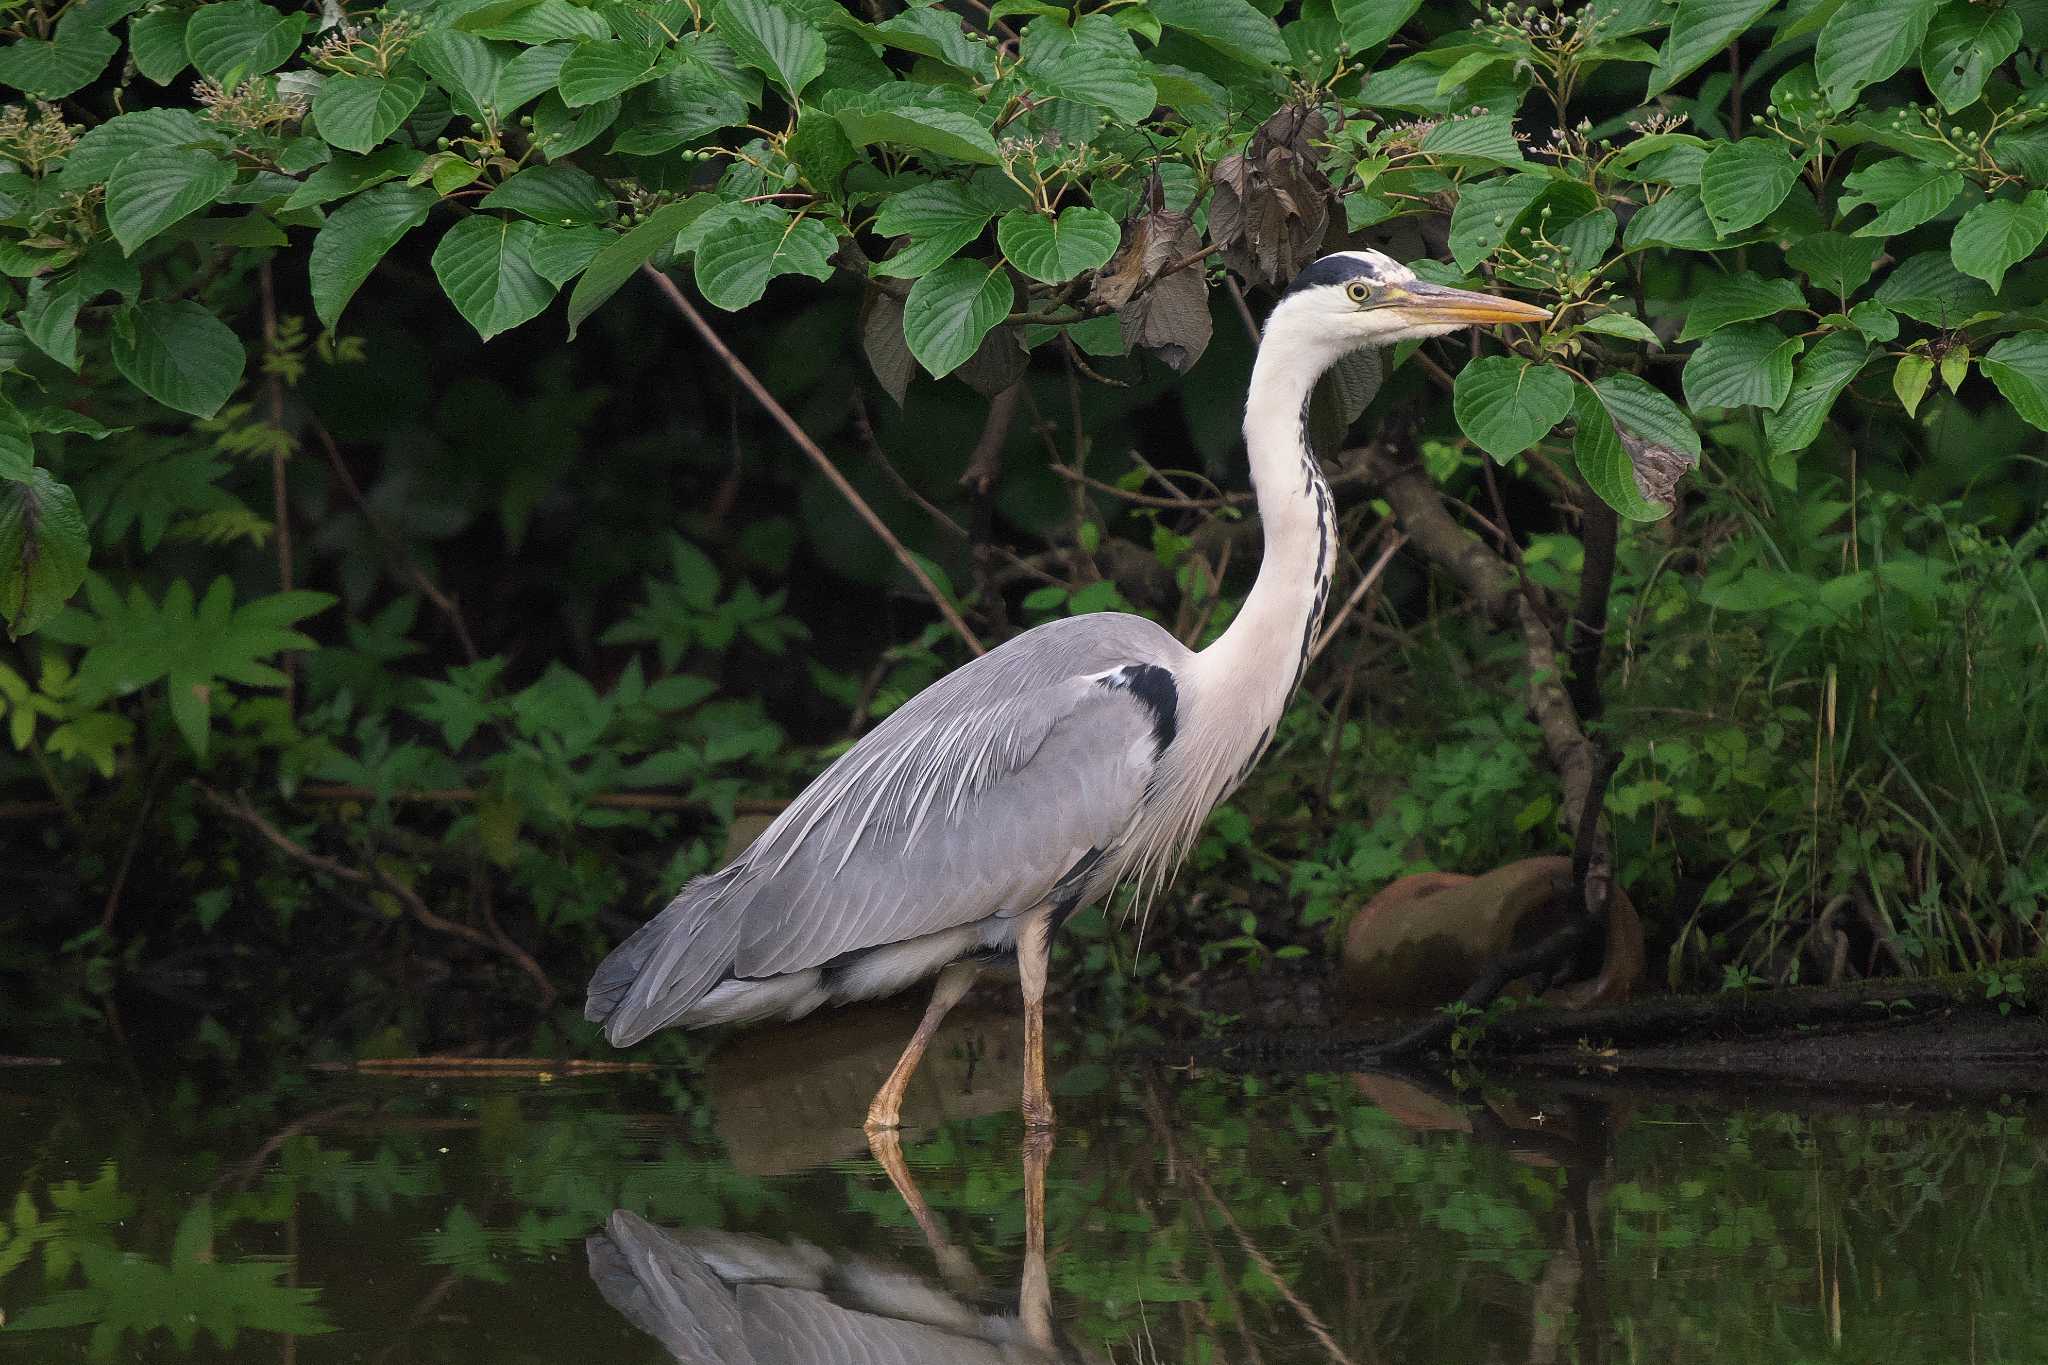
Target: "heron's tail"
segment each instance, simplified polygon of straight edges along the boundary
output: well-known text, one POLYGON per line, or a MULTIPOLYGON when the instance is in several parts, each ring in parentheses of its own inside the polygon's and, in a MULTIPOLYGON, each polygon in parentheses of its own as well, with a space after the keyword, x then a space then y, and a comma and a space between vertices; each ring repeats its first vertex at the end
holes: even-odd
POLYGON ((585 1019, 603 1024, 610 1043, 627 1047, 677 1020, 729 973, 738 951, 740 910, 732 894, 740 874, 736 867, 690 881, 662 912, 642 926, 607 956, 590 980, 585 1010, 585 1019))

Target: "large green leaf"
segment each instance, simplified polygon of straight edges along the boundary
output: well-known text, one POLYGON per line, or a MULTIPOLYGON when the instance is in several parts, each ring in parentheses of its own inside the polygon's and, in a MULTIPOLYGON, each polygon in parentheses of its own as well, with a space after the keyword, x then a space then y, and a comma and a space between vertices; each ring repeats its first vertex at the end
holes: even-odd
POLYGON ((147 149, 208 147, 224 152, 229 148, 226 139, 189 110, 165 108, 139 111, 114 117, 88 130, 80 138, 54 177, 66 189, 82 191, 109 178, 121 163, 138 151, 147 149))
POLYGON ((1892 75, 1917 53, 1943 0, 1844 0, 1822 27, 1816 47, 1815 67, 1820 86, 1831 110, 1846 110, 1864 87, 1892 75))
POLYGON ((756 204, 723 204, 707 213, 693 226, 692 235, 696 240, 693 278, 708 303, 733 312, 759 301, 772 279, 795 272, 820 281, 829 279, 833 269, 828 258, 837 246, 837 237, 825 223, 813 217, 794 218, 773 206, 756 204))
POLYGON ((168 84, 190 64, 184 36, 190 13, 175 11, 154 11, 134 16, 129 25, 130 50, 140 74, 159 86, 168 84))
POLYGON ((2022 200, 1990 200, 1980 203, 1965 214, 1950 240, 1951 261, 1957 270, 1985 281, 1994 292, 2000 289, 2007 269, 2031 256, 2048 234, 2048 192, 2036 190, 2022 200))
POLYGON ((283 206, 287 211, 320 205, 355 194, 372 186, 391 180, 411 176, 426 159, 421 151, 393 142, 362 156, 343 153, 314 170, 286 200, 283 206))
POLYGON ((396 132, 420 102, 426 90, 425 82, 413 77, 333 76, 327 78, 314 98, 313 112, 320 134, 337 148, 366 154, 396 132))
POLYGON ((1934 327, 1957 328, 1991 305, 1994 296, 1985 284, 1956 270, 1947 251, 1929 251, 1912 256, 1892 270, 1875 292, 1875 299, 1892 310, 1934 327))
POLYGON ((875 266, 877 273, 913 279, 948 259, 979 236, 1000 207, 977 187, 961 181, 943 180, 920 183, 890 196, 882 205, 875 221, 875 230, 886 236, 911 236, 913 245, 875 266))
POLYGON ((1334 0, 1334 9, 1342 37, 1354 51, 1361 51, 1377 46, 1393 36, 1421 8, 1421 0, 1334 0))
POLYGON ((617 96, 655 78, 662 55, 659 51, 635 44, 612 40, 577 43, 558 69, 558 87, 563 102, 574 109, 617 96))
POLYGON ((1719 144, 1710 152, 1701 170, 1700 197, 1716 232, 1724 236, 1759 224, 1781 204, 1798 178, 1800 167, 1780 139, 1753 136, 1737 142, 1719 144))
POLYGON ((960 91, 897 81, 864 93, 828 92, 823 107, 838 120, 853 146, 860 147, 884 141, 963 161, 994 166, 1003 161, 980 105, 960 91))
POLYGON ((627 233, 613 238, 591 257, 571 293, 567 311, 569 335, 573 340, 580 325, 650 259, 672 245, 679 233, 722 202, 717 197, 706 194, 662 206, 627 233))
POLYGON ((1116 253, 1121 231, 1113 218, 1098 209, 1070 205, 1055 220, 1028 209, 1013 210, 998 221, 997 240, 1006 258, 1023 274, 1042 283, 1060 283, 1105 264, 1116 253))
POLYGON ((244 347, 233 331, 199 303, 186 300, 148 302, 123 308, 116 316, 110 344, 116 368, 146 394, 167 406, 200 417, 210 417, 225 403, 240 383, 246 360, 244 347))
POLYGON ((79 370, 77 315, 86 298, 81 273, 72 270, 58 277, 40 276, 29 282, 26 299, 19 315, 19 323, 30 342, 56 361, 75 373, 79 370))
POLYGON ((874 35, 889 45, 929 57, 985 80, 993 78, 994 64, 990 49, 978 34, 969 34, 957 15, 940 6, 908 8, 873 28, 874 35))
POLYGON ((1006 270, 973 260, 957 259, 944 263, 915 281, 904 306, 904 337, 914 358, 936 378, 951 373, 973 356, 989 332, 1009 315, 1015 291, 1006 270))
POLYGON ((1165 27, 1184 31, 1231 57, 1255 66, 1285 65, 1291 56, 1275 22, 1245 0, 1151 0, 1150 11, 1165 27))
POLYGON ((1454 414, 1461 430, 1497 460, 1504 461, 1534 445, 1572 411, 1573 383, 1561 370, 1512 357, 1490 356, 1470 361, 1459 373, 1454 385, 1454 414))
POLYGON ((1624 246, 1630 250, 1651 246, 1663 246, 1686 250, 1713 250, 1723 245, 1697 189, 1680 187, 1673 189, 1637 212, 1630 220, 1624 234, 1624 246))
POLYGON ((553 43, 526 48, 510 59, 499 73, 493 99, 500 113, 512 113, 538 96, 557 88, 561 68, 574 48, 570 43, 553 43))
POLYGON ((1649 78, 1648 95, 1655 96, 1670 88, 1711 58, 1726 52, 1731 41, 1773 5, 1776 0, 1678 0, 1669 32, 1649 78))
POLYGON ((125 601, 96 577, 87 587, 93 618, 77 677, 78 699, 88 706, 166 679, 172 720, 195 753, 203 756, 207 750, 212 695, 222 682, 265 688, 283 687, 288 679, 269 661, 282 652, 315 648, 315 642, 292 627, 300 620, 328 608, 336 599, 324 593, 301 591, 272 594, 236 607, 230 579, 217 577, 195 607, 191 585, 181 578, 172 583, 159 606, 138 587, 131 587, 125 601))
POLYGON ((1979 366, 2023 419, 2038 428, 2048 431, 2048 332, 2024 332, 2000 339, 1986 352, 1979 366))
POLYGON ((1838 207, 1842 214, 1865 204, 1879 210, 1876 218, 1855 230, 1856 236, 1887 237, 1902 234, 1944 212, 1963 191, 1963 176, 1952 170, 1936 171, 1907 157, 1896 157, 1867 166, 1846 176, 1838 207))
POLYGON ((437 245, 432 258, 434 273, 451 301, 485 341, 536 316, 552 301, 557 288, 534 268, 527 252, 539 229, 533 222, 479 213, 454 224, 437 245))
POLYGON ((22 478, 0 482, 0 619, 5 621, 10 639, 37 630, 61 609, 84 579, 90 549, 86 526, 73 490, 40 468, 22 478))
POLYGON ((1860 336, 1847 332, 1836 332, 1823 336, 1799 362, 1792 386, 1784 403, 1776 411, 1765 413, 1764 423, 1767 441, 1772 453, 1772 472, 1781 484, 1796 486, 1796 461, 1780 459, 1806 449, 1818 436, 1826 417, 1841 392, 1853 381, 1871 356, 1868 345, 1860 336))
POLYGON ((16 482, 28 479, 34 466, 32 439, 28 425, 18 410, 4 398, 0 396, 0 482, 16 482))
POLYGON ((472 34, 449 27, 431 29, 420 35, 408 50, 408 56, 452 96, 457 107, 466 117, 482 119, 497 109, 497 89, 509 62, 502 50, 472 34))
POLYGON ((1991 72, 2017 50, 2023 34, 2023 23, 2015 7, 1994 7, 1982 4, 1952 4, 1940 12, 1930 25, 1919 58, 1927 83, 1945 110, 1954 113, 1976 102, 1991 72))
POLYGON ((1602 376, 1594 385, 1612 419, 1629 433, 1641 439, 1669 446, 1696 461, 1701 457, 1702 445, 1696 429, 1676 403, 1661 391, 1636 376, 1624 373, 1616 373, 1602 376))
POLYGON ((222 85, 277 69, 292 55, 313 16, 305 12, 286 13, 256 0, 225 0, 200 7, 187 23, 185 36, 188 57, 201 75, 222 85))
POLYGON ((1461 188, 1451 219, 1448 243, 1453 259, 1462 273, 1469 274, 1499 248, 1525 213, 1552 183, 1544 176, 1531 173, 1482 179, 1461 188))
POLYGON ((827 53, 825 39, 817 27, 792 8, 776 0, 722 0, 718 32, 731 44, 741 61, 774 79, 792 100, 825 69, 827 53))
POLYGON ((608 216, 612 206, 611 194, 592 176, 574 166, 545 165, 524 168, 484 198, 477 207, 488 209, 499 209, 519 213, 538 222, 559 226, 595 225, 608 216))
POLYGON ((1104 109, 1125 123, 1138 123, 1151 115, 1158 103, 1158 94, 1149 77, 1147 67, 1132 54, 1096 44, 1076 41, 1027 65, 1027 75, 1034 89, 1046 95, 1104 109))
POLYGON ((1860 289, 1871 277, 1875 261, 1884 245, 1878 240, 1835 232, 1810 233, 1794 241, 1785 253, 1788 263, 1804 274, 1815 288, 1833 292, 1844 298, 1860 289))
POLYGON ((377 264, 408 231, 424 222, 438 198, 431 189, 388 182, 365 191, 330 214, 313 241, 307 269, 315 310, 322 324, 333 330, 346 304, 377 264))
POLYGON ((1689 302, 1684 326, 1677 339, 1681 343, 1704 337, 1730 324, 1764 318, 1785 310, 1804 308, 1806 300, 1796 284, 1782 277, 1765 278, 1753 272, 1745 271, 1715 280, 1689 302))
POLYGON ((1609 413, 1595 389, 1572 383, 1569 387, 1569 407, 1575 421, 1574 458, 1589 488, 1621 516, 1638 521, 1656 521, 1669 514, 1670 508, 1645 498, 1635 476, 1635 465, 1609 413))
POLYGON ((582 38, 603 39, 610 35, 609 27, 595 10, 566 0, 534 0, 533 3, 487 4, 459 16, 455 21, 456 27, 484 38, 531 44, 582 38))
POLYGON ((138 247, 184 217, 215 202, 235 177, 232 166, 208 151, 154 148, 138 151, 122 161, 106 183, 106 213, 109 227, 125 254, 132 254, 138 247))
POLYGON ((0 50, 0 83, 36 97, 53 101, 72 94, 98 77, 119 49, 119 41, 103 30, 89 29, 59 36, 55 42, 19 37, 0 50))
POLYGON ((1688 405, 1694 408, 1752 406, 1773 410, 1783 404, 1792 384, 1794 360, 1804 344, 1797 338, 1788 338, 1767 322, 1750 322, 1724 328, 1705 340, 1687 361, 1682 372, 1682 384, 1688 405))

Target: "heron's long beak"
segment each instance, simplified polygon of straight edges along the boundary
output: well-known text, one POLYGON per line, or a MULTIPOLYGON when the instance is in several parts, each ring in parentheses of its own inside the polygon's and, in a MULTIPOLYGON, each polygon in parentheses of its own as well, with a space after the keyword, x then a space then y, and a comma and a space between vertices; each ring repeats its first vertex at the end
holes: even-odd
POLYGON ((1416 280, 1407 284, 1383 288, 1379 293, 1378 306, 1394 309, 1407 321, 1418 324, 1455 324, 1459 325, 1543 321, 1551 316, 1549 310, 1522 302, 1416 280))

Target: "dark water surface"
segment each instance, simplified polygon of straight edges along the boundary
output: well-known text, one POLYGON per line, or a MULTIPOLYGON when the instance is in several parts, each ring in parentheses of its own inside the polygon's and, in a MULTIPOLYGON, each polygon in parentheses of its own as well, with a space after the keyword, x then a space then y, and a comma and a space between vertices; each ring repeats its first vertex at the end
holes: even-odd
POLYGON ((909 1028, 894 1011, 752 1038, 703 1074, 292 1074, 253 1090, 206 1078, 77 1067, 0 1069, 0 1361, 523 1362, 1146 1362, 2048 1362, 2048 1111, 2018 1100, 1934 1108, 1848 1101, 1824 1107, 1600 1090, 1595 1056, 1586 1082, 1451 1091, 1382 1076, 1279 1076, 1085 1062, 1061 1067, 1061 1126, 1049 1152, 1022 1142, 1013 1021, 962 1017, 946 1030, 907 1104, 901 1191, 858 1131, 866 1100, 909 1028), (1043 1163, 1044 1224, 1033 1226, 1031 1168, 1043 1163))

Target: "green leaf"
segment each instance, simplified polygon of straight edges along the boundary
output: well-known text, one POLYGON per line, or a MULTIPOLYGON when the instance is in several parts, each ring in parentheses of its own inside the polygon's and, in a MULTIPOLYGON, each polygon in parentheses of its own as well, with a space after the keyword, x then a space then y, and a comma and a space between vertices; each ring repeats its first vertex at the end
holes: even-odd
POLYGON ((106 190, 107 223, 125 253, 130 255, 145 242, 184 217, 214 202, 233 180, 235 171, 224 161, 207 151, 156 148, 139 151, 125 159, 110 177, 106 190))
POLYGON ((1027 63, 1025 73, 1033 88, 1044 95, 1105 109, 1123 122, 1138 123, 1149 117, 1159 103, 1157 90, 1148 77, 1146 66, 1132 54, 1093 43, 1076 41, 1027 63))
POLYGON ((1932 326, 1948 328, 1959 327, 1994 301, 1990 290, 1981 282, 1955 270, 1946 251, 1929 251, 1912 256, 1894 269, 1875 292, 1875 298, 1891 310, 1932 326))
POLYGON ((406 54, 444 89, 467 118, 484 119, 497 112, 498 86, 509 63, 500 50, 472 34, 450 27, 430 29, 420 35, 406 54))
POLYGON ((1772 467, 1774 477, 1789 488, 1797 485, 1793 473, 1797 462, 1782 465, 1777 456, 1795 454, 1813 443, 1839 394, 1856 378, 1870 357, 1869 345, 1858 335, 1836 331, 1820 338, 1799 362, 1789 394, 1781 407, 1763 417, 1767 442, 1773 454, 1772 467))
POLYGON ((431 257, 435 275, 451 301, 485 341, 536 316, 551 302, 557 289, 531 265, 527 251, 538 230, 532 222, 479 213, 456 223, 442 238, 431 257))
POLYGON ((1706 339, 1686 362, 1681 376, 1687 404, 1693 408, 1751 406, 1774 410, 1784 403, 1792 382, 1794 359, 1804 344, 1797 338, 1787 338, 1769 323, 1753 322, 1729 326, 1706 339))
POLYGON ((232 394, 242 379, 246 356, 242 343, 226 325, 198 303, 183 300, 149 302, 126 307, 116 316, 110 345, 116 369, 145 393, 168 407, 200 417, 211 417, 232 394))
POLYGON ((722 0, 718 32, 730 43, 742 62, 775 79, 786 94, 794 98, 824 70, 827 56, 825 39, 813 24, 779 0, 722 0))
POLYGON ((346 304, 377 264, 407 232, 424 222, 438 197, 428 189, 387 182, 356 196, 329 215, 313 241, 307 269, 316 313, 325 328, 334 329, 346 304))
POLYGON ((1847 315, 1852 325, 1869 340, 1877 342, 1888 342, 1896 339, 1900 331, 1900 326, 1896 317, 1891 311, 1873 299, 1861 301, 1851 307, 1847 315))
POLYGON ((1570 412, 1575 421, 1574 458, 1588 486, 1621 516, 1636 521, 1657 521, 1670 514, 1671 507, 1646 499, 1636 478, 1635 465, 1596 390, 1583 385, 1570 384, 1568 396, 1570 412))
POLYGON ((29 427, 17 409, 3 397, 0 397, 0 482, 19 482, 28 480, 34 467, 33 445, 29 427))
POLYGON ((1724 236, 1757 225, 1777 209, 1798 179, 1800 166, 1780 139, 1753 136, 1737 142, 1719 144, 1710 152, 1701 170, 1700 197, 1717 233, 1724 236))
POLYGON ((1571 412, 1574 385, 1561 370, 1507 356, 1489 356, 1470 361, 1459 373, 1454 385, 1454 413, 1461 431, 1501 463, 1533 446, 1571 412))
POLYGON ((1485 165, 1516 166, 1523 164, 1519 143, 1515 140, 1512 112, 1502 111, 1441 121, 1426 133, 1419 149, 1437 159, 1485 165))
POLYGON ((87 131, 73 148, 55 178, 65 188, 81 192, 109 178, 124 160, 140 150, 207 147, 226 152, 227 140, 186 109, 152 109, 118 116, 87 131))
POLYGON ((558 69, 558 87, 563 102, 570 107, 577 108, 612 98, 651 80, 656 76, 662 55, 658 50, 614 40, 581 42, 576 45, 558 69))
POLYGON ((1003 268, 964 258, 946 262, 915 281, 904 306, 904 336, 912 354, 934 378, 946 376, 973 356, 988 333, 1009 314, 1014 296, 1013 284, 1003 268))
POLYGON ((596 225, 608 216, 612 206, 611 196, 593 176, 573 166, 533 166, 520 171, 485 197, 477 206, 484 209, 499 209, 519 213, 536 221, 558 226, 596 225))
POLYGON ((2022 201, 1986 200, 1965 213, 1950 240, 1951 261, 1957 270, 1985 281, 1994 292, 2000 290, 2006 270, 2034 253, 2048 233, 2048 192, 2036 190, 2022 201))
POLYGON ((267 688, 283 687, 287 677, 268 662, 281 652, 315 648, 315 642, 291 626, 333 604, 334 598, 324 593, 300 591, 272 594, 236 607, 230 579, 217 577, 195 609, 191 587, 183 578, 172 583, 159 606, 133 586, 124 601, 98 579, 87 589, 95 618, 75 683, 80 704, 92 707, 107 699, 166 679, 172 720, 195 753, 204 756, 208 743, 212 695, 222 682, 267 688))
POLYGON ((331 75, 323 82, 313 102, 314 117, 321 136, 337 147, 357 153, 368 153, 399 129, 424 96, 426 85, 418 78, 331 75))
POLYGON ((129 23, 130 50, 139 73, 156 85, 166 85, 189 65, 186 43, 186 30, 189 14, 185 12, 158 10, 136 16, 129 23))
POLYGON ((603 39, 610 36, 610 28, 596 11, 566 0, 534 0, 534 3, 488 5, 465 14, 455 20, 455 27, 484 38, 531 44, 582 38, 603 39))
POLYGON ((1655 96, 1667 90, 1711 58, 1721 55, 1738 35, 1750 28, 1757 18, 1772 7, 1776 0, 1678 0, 1668 35, 1649 78, 1648 95, 1655 96))
POLYGON ((1845 177, 1838 208, 1841 214, 1863 204, 1879 209, 1876 219, 1854 231, 1858 237, 1887 237, 1899 235, 1944 212, 1963 190, 1963 177, 1955 171, 1931 172, 1930 168, 1909 158, 1897 157, 1868 166, 1845 177))
POLYGON ((1924 355, 1916 353, 1907 353, 1900 356, 1893 377, 1893 388, 1908 417, 1913 417, 1929 386, 1935 370, 1934 362, 1924 355))
POLYGON ((555 43, 527 48, 508 61, 499 74, 492 101, 501 114, 514 112, 536 97, 557 88, 560 70, 573 49, 569 43, 555 43))
POLYGON ((1461 273, 1470 274, 1506 240, 1524 213, 1552 183, 1545 177, 1537 174, 1519 174, 1501 178, 1489 178, 1461 187, 1451 220, 1448 242, 1451 254, 1461 273))
POLYGON ((1928 85, 1945 110, 1954 113, 1976 102, 1991 72, 2018 50, 2024 27, 2016 8, 1963 3, 1945 8, 1933 19, 1921 48, 1920 63, 1928 85))
POLYGON ((541 225, 539 232, 528 246, 529 260, 539 274, 558 288, 583 270, 607 243, 615 239, 600 228, 592 226, 564 227, 541 225))
POLYGON ((120 41, 104 30, 89 28, 69 34, 62 34, 55 43, 31 38, 18 38, 0 50, 0 85, 12 86, 23 93, 50 101, 71 95, 98 77, 119 49, 120 41))
POLYGON ((186 49, 192 64, 202 76, 226 86, 276 69, 292 55, 313 16, 305 12, 283 13, 256 0, 226 0, 203 6, 193 13, 186 27, 186 49))
POLYGON ((1980 367, 2022 418, 2039 429, 2048 430, 2048 333, 2035 331, 2016 334, 2001 339, 1984 354, 1980 367))
POLYGON ((1165 27, 1189 33, 1233 59, 1257 66, 1287 65, 1291 56, 1275 22, 1245 0, 1151 0, 1150 11, 1165 27))
POLYGON ((630 231, 611 240, 590 259, 571 293, 567 313, 569 336, 573 339, 579 326, 656 253, 669 247, 682 230, 723 201, 712 195, 698 195, 682 201, 662 206, 630 231))
POLYGON ((73 491, 37 468, 21 479, 0 483, 0 620, 5 620, 10 640, 35 630, 56 615, 83 581, 89 556, 88 532, 73 491))
POLYGON ((772 279, 794 272, 822 282, 832 275, 829 257, 837 246, 837 238, 826 224, 813 217, 795 218, 770 205, 724 204, 705 214, 694 226, 701 243, 695 249, 694 276, 699 290, 708 302, 727 311, 737 311, 759 301, 772 279))
POLYGON ((981 234, 1000 206, 978 188, 962 181, 941 180, 923 182, 890 196, 883 203, 875 221, 875 231, 888 236, 912 236, 914 244, 874 267, 877 274, 914 279, 951 257, 981 234))
POLYGON ((558 93, 548 93, 535 105, 532 113, 534 142, 548 161, 570 155, 588 145, 616 121, 621 109, 621 100, 614 98, 571 111, 563 102, 558 93))
POLYGON ((1012 210, 998 221, 997 241, 1005 257, 1023 274, 1042 283, 1060 283, 1106 264, 1119 246, 1120 230, 1114 219, 1099 209, 1070 205, 1055 220, 1028 209, 1012 210))
POLYGON ((1753 272, 1743 272, 1716 280, 1692 299, 1678 341, 1682 343, 1709 335, 1727 325, 1771 316, 1781 311, 1805 308, 1806 299, 1795 283, 1782 277, 1765 278, 1753 272))
POLYGON ((1942 0, 1845 0, 1821 28, 1815 55, 1816 76, 1829 106, 1834 112, 1848 109, 1862 88, 1892 75, 1918 52, 1942 0))
POLYGON ((1604 313, 1589 319, 1581 325, 1581 330, 1652 345, 1661 344, 1656 332, 1638 318, 1626 313, 1604 313))
POLYGON ((1661 391, 1636 376, 1624 373, 1615 373, 1601 377, 1594 386, 1613 420, 1630 434, 1645 440, 1668 446, 1697 461, 1702 451, 1700 439, 1691 422, 1675 402, 1661 391))
POLYGON ((994 65, 990 50, 967 32, 958 16, 938 6, 907 9, 873 28, 874 35, 893 47, 927 56, 984 80, 993 78, 994 65))
POLYGON ((1002 159, 977 102, 960 92, 902 81, 857 94, 835 90, 825 95, 823 107, 837 119, 853 145, 860 148, 883 141, 975 164, 998 165, 1002 159))
POLYGON ((30 282, 19 320, 27 339, 52 359, 76 373, 79 368, 76 319, 86 297, 80 273, 73 270, 60 277, 40 276, 30 282))
POLYGON ((1680 187, 1671 190, 1636 213, 1630 220, 1624 234, 1624 247, 1631 251, 1650 246, 1664 246, 1688 250, 1710 251, 1729 245, 1719 240, 1698 189, 1680 187))
POLYGON ((420 168, 425 159, 424 154, 413 148, 395 143, 380 147, 365 156, 343 154, 314 170, 286 200, 283 206, 286 211, 321 205, 393 179, 409 177, 420 168))
MULTIPOLYGON (((654 155, 747 121, 748 101, 719 74, 704 63, 694 62, 666 72, 634 96, 633 107, 611 149, 623 155, 654 155)), ((816 146, 818 134, 809 126, 830 115, 807 107, 790 149, 793 160, 804 145, 816 146)))
POLYGON ((1356 52, 1375 47, 1393 36, 1421 8, 1421 0, 1335 0, 1334 8, 1342 38, 1356 52))
POLYGON ((1875 261, 1884 244, 1878 240, 1835 232, 1802 235, 1786 251, 1787 262, 1803 273, 1815 288, 1833 292, 1844 298, 1860 289, 1871 277, 1875 261))

